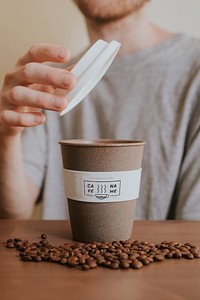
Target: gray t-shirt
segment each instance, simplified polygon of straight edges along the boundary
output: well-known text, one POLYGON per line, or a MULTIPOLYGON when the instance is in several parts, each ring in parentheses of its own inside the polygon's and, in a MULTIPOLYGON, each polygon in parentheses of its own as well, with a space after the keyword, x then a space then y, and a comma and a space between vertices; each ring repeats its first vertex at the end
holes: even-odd
POLYGON ((27 173, 38 186, 42 188, 41 197, 43 204, 43 219, 62 219, 68 217, 67 205, 64 193, 61 157, 58 141, 63 139, 80 138, 88 139, 95 138, 124 139, 144 140, 146 144, 144 152, 142 177, 140 193, 136 209, 136 219, 148 219, 159 220, 172 218, 181 219, 200 219, 200 165, 199 161, 200 147, 200 41, 182 34, 177 34, 170 39, 154 47, 128 56, 116 58, 104 77, 92 91, 87 98, 71 111, 61 118, 58 113, 46 111, 47 121, 45 125, 25 130, 23 137, 23 147, 25 168, 27 173))

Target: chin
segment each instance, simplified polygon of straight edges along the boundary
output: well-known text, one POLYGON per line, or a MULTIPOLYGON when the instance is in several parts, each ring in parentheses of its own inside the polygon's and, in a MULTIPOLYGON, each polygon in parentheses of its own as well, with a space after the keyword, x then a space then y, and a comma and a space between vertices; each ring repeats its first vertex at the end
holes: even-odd
POLYGON ((95 20, 101 22, 106 21, 110 21, 122 18, 141 8, 146 1, 147 0, 74 0, 74 1, 77 5, 84 16, 90 19, 95 20))

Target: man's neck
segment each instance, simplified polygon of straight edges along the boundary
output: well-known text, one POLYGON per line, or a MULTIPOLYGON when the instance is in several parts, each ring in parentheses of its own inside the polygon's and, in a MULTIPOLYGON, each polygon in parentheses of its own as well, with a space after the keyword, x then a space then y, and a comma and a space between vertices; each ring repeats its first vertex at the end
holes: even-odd
POLYGON ((141 10, 130 15, 125 18, 112 22, 98 23, 93 20, 87 19, 86 18, 86 22, 88 29, 89 36, 92 43, 101 38, 107 41, 116 40, 122 43, 122 46, 119 55, 122 56, 132 54, 145 49, 152 47, 157 44, 161 42, 170 38, 173 34, 165 30, 160 28, 151 22, 147 17, 144 11, 141 10))

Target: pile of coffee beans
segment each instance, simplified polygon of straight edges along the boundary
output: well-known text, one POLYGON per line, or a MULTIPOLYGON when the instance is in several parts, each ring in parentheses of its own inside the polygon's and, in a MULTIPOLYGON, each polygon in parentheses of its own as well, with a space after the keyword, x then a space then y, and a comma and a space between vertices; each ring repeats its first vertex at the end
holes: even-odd
POLYGON ((41 234, 41 240, 38 242, 32 242, 20 238, 8 239, 6 245, 7 248, 16 248, 19 252, 21 259, 28 262, 39 262, 46 261, 68 266, 72 268, 75 267, 84 270, 94 269, 99 266, 114 269, 140 269, 144 266, 149 265, 154 262, 161 262, 166 259, 179 259, 184 258, 189 259, 200 258, 200 251, 199 247, 189 243, 182 244, 178 242, 172 241, 168 242, 166 241, 156 244, 150 243, 143 241, 117 241, 111 242, 75 243, 67 243, 57 246, 51 245, 47 239, 46 234, 41 234))

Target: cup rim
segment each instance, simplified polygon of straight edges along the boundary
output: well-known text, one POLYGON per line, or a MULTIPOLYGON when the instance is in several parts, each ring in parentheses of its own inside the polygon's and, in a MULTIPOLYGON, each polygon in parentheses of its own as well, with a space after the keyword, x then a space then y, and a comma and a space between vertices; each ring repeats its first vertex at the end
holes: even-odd
POLYGON ((141 146, 145 145, 145 142, 140 140, 119 139, 65 139, 67 140, 63 140, 59 141, 59 144, 64 145, 73 146, 77 147, 75 146, 81 147, 79 146, 90 147, 97 147, 95 146, 102 147, 120 147, 137 146, 141 146))

